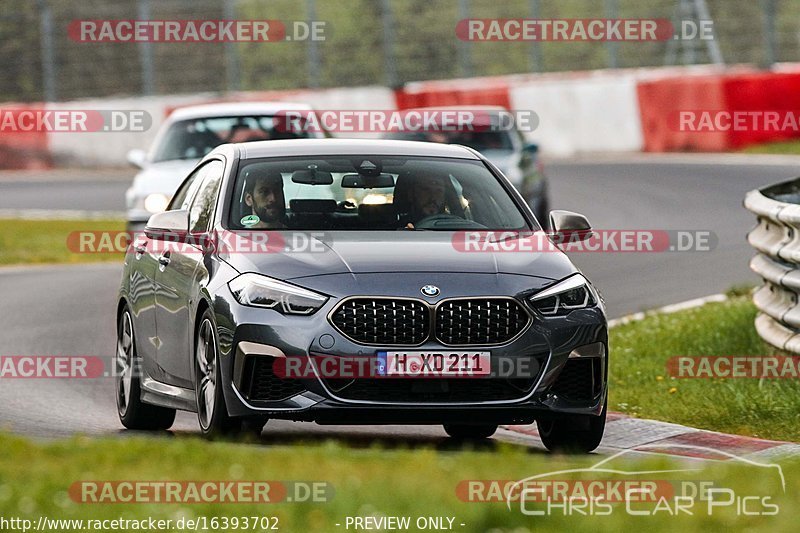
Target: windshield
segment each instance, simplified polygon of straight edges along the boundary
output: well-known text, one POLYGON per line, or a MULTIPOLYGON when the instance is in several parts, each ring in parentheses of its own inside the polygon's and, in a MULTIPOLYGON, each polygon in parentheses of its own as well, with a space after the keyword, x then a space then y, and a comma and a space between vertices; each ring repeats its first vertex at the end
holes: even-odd
POLYGON ((506 230, 531 230, 520 210, 497 179, 482 162, 462 159, 364 155, 360 156, 331 156, 258 159, 241 161, 230 211, 229 227, 233 229, 356 230, 425 230, 448 231, 479 229, 506 230))
POLYGON ((480 152, 491 150, 502 150, 509 151, 513 150, 512 141, 508 131, 438 131, 416 132, 393 132, 386 135, 386 139, 434 142, 449 144, 458 144, 470 147, 480 152))
POLYGON ((257 116, 207 117, 174 122, 167 131, 154 156, 154 162, 181 159, 199 159, 221 144, 266 140, 305 138, 310 135, 305 132, 289 132, 272 116, 260 115, 257 116))

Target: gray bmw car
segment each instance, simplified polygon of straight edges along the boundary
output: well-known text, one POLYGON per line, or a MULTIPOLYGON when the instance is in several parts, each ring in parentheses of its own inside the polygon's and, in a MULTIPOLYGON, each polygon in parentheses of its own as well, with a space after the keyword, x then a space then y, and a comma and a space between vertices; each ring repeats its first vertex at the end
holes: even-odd
MULTIPOLYGON (((166 210, 151 217, 143 234, 135 236, 127 252, 116 311, 118 331, 116 404, 122 425, 131 429, 169 429, 178 410, 196 412, 202 433, 209 436, 261 431, 269 418, 332 424, 439 424, 455 439, 489 438, 501 424, 536 424, 547 448, 591 451, 599 445, 605 425, 607 392, 607 328, 603 302, 595 288, 557 247, 511 184, 475 150, 463 146, 388 140, 303 139, 222 145, 207 155, 182 183, 166 210)), ((572 233, 581 239, 592 233, 584 216, 565 211, 552 211, 549 222, 557 235, 572 233)))

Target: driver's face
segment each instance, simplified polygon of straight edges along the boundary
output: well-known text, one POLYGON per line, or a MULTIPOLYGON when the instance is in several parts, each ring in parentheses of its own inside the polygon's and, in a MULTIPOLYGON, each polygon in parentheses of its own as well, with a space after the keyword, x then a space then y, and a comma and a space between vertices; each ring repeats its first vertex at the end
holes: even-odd
POLYGON ((444 212, 445 196, 445 187, 441 180, 428 178, 423 178, 418 181, 414 190, 414 202, 415 212, 422 218, 442 213, 444 212))
POLYGON ((282 183, 276 180, 262 179, 257 182, 252 194, 247 194, 245 198, 246 204, 252 208, 252 212, 260 218, 262 222, 269 224, 278 221, 285 211, 285 205, 282 205, 282 183))

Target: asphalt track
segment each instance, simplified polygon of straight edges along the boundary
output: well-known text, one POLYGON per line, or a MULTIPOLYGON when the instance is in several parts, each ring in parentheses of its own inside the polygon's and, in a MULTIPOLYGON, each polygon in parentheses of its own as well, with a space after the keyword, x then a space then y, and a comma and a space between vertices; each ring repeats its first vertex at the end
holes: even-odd
MULTIPOLYGON (((752 253, 744 238, 755 219, 740 206, 747 190, 796 176, 800 165, 791 160, 737 160, 678 157, 657 158, 635 157, 622 160, 582 160, 549 164, 553 207, 583 212, 597 229, 710 230, 719 240, 713 252, 633 253, 573 253, 572 258, 603 292, 612 317, 723 291, 735 284, 757 282, 747 266, 752 253)), ((113 308, 121 270, 117 264, 55 267, 12 267, 0 269, 0 317, 0 355, 98 355, 110 357, 115 347, 113 308)), ((35 437, 49 438, 81 434, 124 434, 115 414, 112 378, 87 380, 3 380, 0 391, 0 427, 35 437)), ((120 210, 120 198, 129 184, 122 178, 103 180, 95 175, 89 180, 80 176, 54 179, 43 177, 33 184, 0 177, 0 208, 120 210)), ((265 442, 323 439, 333 437, 357 444, 383 439, 393 443, 445 445, 444 433, 439 427, 383 427, 331 426, 273 421, 268 424, 263 437, 265 442)), ((175 432, 197 432, 195 415, 180 414, 174 428, 175 432)), ((537 440, 501 431, 497 437, 540 448, 537 440)))

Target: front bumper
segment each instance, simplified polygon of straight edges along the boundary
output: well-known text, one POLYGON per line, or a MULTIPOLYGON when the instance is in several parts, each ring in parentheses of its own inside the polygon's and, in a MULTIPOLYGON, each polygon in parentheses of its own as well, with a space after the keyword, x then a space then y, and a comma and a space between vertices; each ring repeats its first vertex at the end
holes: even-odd
MULTIPOLYGON (((231 416, 255 416, 332 424, 399 424, 486 423, 498 424, 529 423, 538 418, 563 414, 600 414, 607 395, 607 322, 601 307, 577 310, 564 317, 544 318, 535 314, 524 332, 509 343, 497 346, 446 347, 431 340, 409 350, 432 351, 491 351, 493 360, 520 361, 524 358, 535 361, 530 373, 515 382, 516 389, 503 383, 509 394, 488 398, 486 378, 456 378, 458 383, 434 385, 435 393, 427 386, 418 394, 410 387, 407 399, 397 389, 414 380, 390 380, 386 378, 360 378, 360 385, 370 384, 367 396, 339 389, 317 372, 302 379, 277 381, 263 368, 279 357, 308 357, 322 354, 332 357, 374 357, 377 351, 394 348, 357 344, 334 328, 326 317, 341 299, 333 298, 313 316, 285 316, 275 311, 242 306, 230 297, 219 297, 215 303, 219 331, 222 379, 227 407, 231 416), (587 372, 577 369, 578 360, 569 357, 575 349, 587 345, 602 345, 603 356, 580 365, 592 364, 590 383, 581 389, 581 379, 587 372), (268 398, 253 392, 254 373, 280 384, 268 398), (469 389, 474 386, 477 393, 471 398, 469 389), (563 385, 568 376, 572 383, 563 385), (580 389, 582 394, 569 394, 580 389), (380 396, 384 386, 387 394, 380 396)), ((424 382, 433 383, 438 378, 426 378, 424 382)))

